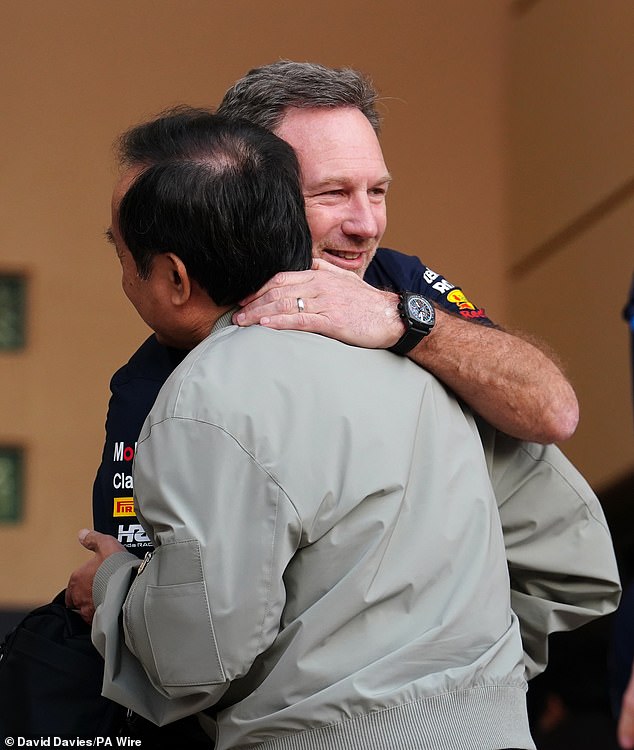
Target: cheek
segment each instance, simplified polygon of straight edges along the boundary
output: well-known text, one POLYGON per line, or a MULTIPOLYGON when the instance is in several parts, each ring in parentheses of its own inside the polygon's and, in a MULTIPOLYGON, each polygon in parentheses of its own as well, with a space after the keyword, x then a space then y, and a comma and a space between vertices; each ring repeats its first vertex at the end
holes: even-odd
POLYGON ((132 304, 138 310, 139 301, 142 299, 142 291, 139 287, 139 280, 135 273, 132 275, 125 271, 122 275, 121 283, 122 289, 125 295, 132 304))
POLYGON ((122 288, 124 293, 126 297, 130 302, 134 303, 134 296, 131 292, 130 288, 126 283, 122 283, 122 288))
POLYGON ((121 286, 124 293, 129 299, 133 289, 133 285, 130 280, 128 275, 124 271, 121 278, 121 286))
POLYGON ((306 216, 314 245, 318 244, 327 237, 335 229, 341 224, 341 219, 338 210, 334 207, 322 207, 316 208, 306 208, 306 216))
POLYGON ((379 230, 379 235, 382 236, 386 230, 387 224, 387 219, 386 206, 384 202, 382 205, 376 207, 374 214, 376 223, 379 230))

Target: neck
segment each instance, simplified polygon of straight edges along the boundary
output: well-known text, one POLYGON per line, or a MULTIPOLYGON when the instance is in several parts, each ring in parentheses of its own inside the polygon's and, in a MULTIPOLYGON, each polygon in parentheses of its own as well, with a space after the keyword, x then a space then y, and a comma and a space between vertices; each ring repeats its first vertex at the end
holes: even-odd
POLYGON ((190 315, 181 321, 181 325, 169 336, 157 334, 157 338, 161 344, 175 348, 189 351, 194 348, 206 338, 215 330, 231 324, 231 316, 236 308, 232 306, 215 307, 209 305, 199 311, 194 316, 190 315))
POLYGON ((205 339, 214 331, 231 324, 231 317, 235 309, 235 306, 214 307, 212 309, 208 309, 202 313, 199 320, 190 332, 191 336, 191 347, 195 346, 205 339))

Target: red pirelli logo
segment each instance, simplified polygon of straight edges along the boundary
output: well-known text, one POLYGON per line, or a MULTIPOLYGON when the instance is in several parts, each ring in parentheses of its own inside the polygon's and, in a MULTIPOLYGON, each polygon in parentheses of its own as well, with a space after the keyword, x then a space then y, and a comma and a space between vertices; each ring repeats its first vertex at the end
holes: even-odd
POLYGON ((114 504, 113 517, 120 517, 133 516, 135 515, 133 497, 114 497, 114 504))

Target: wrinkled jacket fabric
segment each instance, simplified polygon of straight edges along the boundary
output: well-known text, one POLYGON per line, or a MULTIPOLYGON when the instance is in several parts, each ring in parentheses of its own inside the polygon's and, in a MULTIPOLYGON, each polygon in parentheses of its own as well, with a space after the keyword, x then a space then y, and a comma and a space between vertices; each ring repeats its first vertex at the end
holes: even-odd
MULTIPOLYGON (((182 360, 187 353, 159 344, 153 334, 140 346, 127 363, 114 374, 110 383, 111 396, 108 406, 103 453, 93 486, 93 523, 96 530, 113 536, 129 550, 141 559, 153 546, 133 512, 132 491, 132 460, 142 425, 167 377, 182 360)), ((423 294, 441 309, 487 326, 494 325, 482 309, 469 301, 461 289, 422 263, 419 258, 385 248, 378 248, 364 276, 364 281, 375 287, 397 291, 406 290, 423 294)))
MULTIPOLYGON (((405 359, 351 347, 311 334, 230 327, 210 337, 191 353, 168 380, 141 433, 135 464, 137 511, 157 550, 136 575, 138 561, 127 552, 111 557, 96 576, 94 641, 106 658, 104 694, 161 724, 215 706, 219 749, 228 748, 532 748, 525 712, 524 663, 517 619, 510 606, 509 582, 499 518, 481 444, 473 420, 435 379, 405 359)), ((609 538, 598 504, 579 524, 580 546, 598 544, 601 574, 587 578, 581 565, 565 617, 570 626, 610 608, 619 590, 609 538)), ((518 528, 517 547, 535 531, 518 528)), ((502 468, 496 481, 511 481, 502 468)))
POLYGON ((519 618, 524 647, 527 679, 533 678, 546 668, 548 659, 548 634, 572 630, 596 618, 613 612, 618 606, 621 594, 620 578, 609 528, 599 501, 587 482, 556 446, 521 442, 501 433, 477 417, 478 425, 503 527, 511 585, 511 605, 519 618))

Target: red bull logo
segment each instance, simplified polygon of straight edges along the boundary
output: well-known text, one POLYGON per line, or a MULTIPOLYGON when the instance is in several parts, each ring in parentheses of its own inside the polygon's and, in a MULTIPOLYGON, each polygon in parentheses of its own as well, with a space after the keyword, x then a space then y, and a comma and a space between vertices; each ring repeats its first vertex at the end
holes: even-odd
POLYGON ((447 295, 447 300, 452 303, 456 305, 460 310, 475 310, 477 309, 465 296, 461 289, 453 288, 447 295))
POLYGON ((462 290, 458 288, 454 288, 446 296, 447 300, 457 307, 461 316, 469 319, 486 318, 486 315, 484 309, 478 308, 466 298, 462 290))

